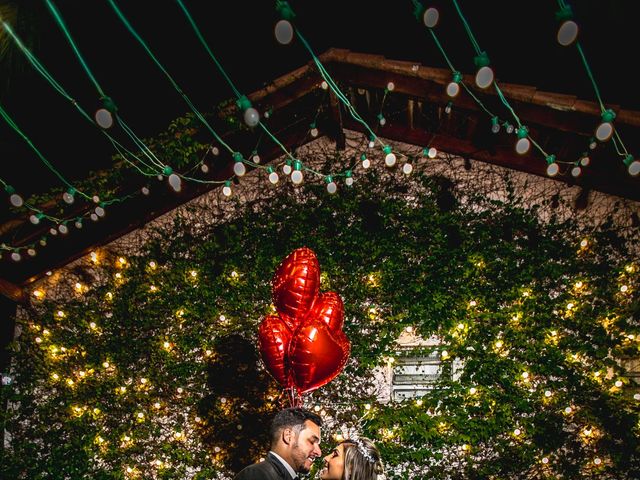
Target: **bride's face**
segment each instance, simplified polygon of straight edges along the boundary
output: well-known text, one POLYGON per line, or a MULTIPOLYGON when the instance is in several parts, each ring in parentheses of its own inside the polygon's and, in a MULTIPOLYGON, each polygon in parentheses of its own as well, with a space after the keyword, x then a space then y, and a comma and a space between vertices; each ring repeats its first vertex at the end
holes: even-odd
POLYGON ((344 448, 342 444, 337 446, 334 450, 324 457, 324 467, 320 472, 320 478, 323 480, 342 480, 344 471, 344 448))

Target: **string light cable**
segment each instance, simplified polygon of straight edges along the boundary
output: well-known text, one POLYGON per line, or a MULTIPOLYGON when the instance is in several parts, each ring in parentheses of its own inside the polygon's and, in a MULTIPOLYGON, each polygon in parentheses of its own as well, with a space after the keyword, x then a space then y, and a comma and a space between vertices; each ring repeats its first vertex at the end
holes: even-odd
POLYGON ((558 31, 557 39, 561 46, 568 46, 574 43, 579 54, 582 63, 593 88, 600 110, 601 116, 601 120, 594 132, 594 137, 601 142, 605 142, 611 139, 618 156, 622 157, 624 164, 627 168, 628 173, 634 177, 640 174, 640 160, 634 159, 633 155, 629 153, 618 131, 614 126, 615 112, 605 106, 602 98, 594 75, 590 67, 581 44, 577 39, 578 35, 578 26, 573 19, 573 12, 571 6, 563 0, 558 0, 559 9, 556 13, 556 19, 562 23, 558 31))
MULTIPOLYGON (((200 121, 214 137, 232 156, 235 162, 247 161, 243 157, 241 153, 235 150, 226 143, 220 135, 216 132, 203 115, 195 106, 187 95, 180 87, 161 63, 144 40, 133 27, 113 0, 108 0, 109 4, 123 24, 143 48, 158 67, 165 75, 174 88, 185 101, 189 107, 200 121)), ((209 184, 224 184, 223 192, 230 192, 231 184, 231 180, 205 180, 192 177, 187 177, 182 174, 178 177, 195 182, 209 184)))

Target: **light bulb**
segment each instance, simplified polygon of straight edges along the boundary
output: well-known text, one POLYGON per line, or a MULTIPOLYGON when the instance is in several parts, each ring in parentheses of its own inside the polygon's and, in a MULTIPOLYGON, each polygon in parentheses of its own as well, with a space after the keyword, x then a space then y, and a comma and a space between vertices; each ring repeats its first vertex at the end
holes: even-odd
POLYGON ((36 250, 33 248, 29 248, 27 251, 28 255, 33 257, 34 256, 36 255, 36 250))
POLYGON ((558 164, 554 161, 550 163, 549 163, 547 167, 546 172, 548 176, 552 177, 558 174, 559 170, 559 168, 558 164))
POLYGON ((71 204, 74 203, 75 198, 73 192, 74 191, 70 189, 69 191, 63 193, 63 199, 67 204, 71 204))
POLYGON ((56 236, 58 233, 57 229, 53 227, 52 226, 49 230, 49 232, 52 236, 56 236))
POLYGON ((609 140, 613 132, 613 127, 612 123, 608 122, 603 122, 596 128, 595 135, 596 139, 603 142, 609 140))
POLYGON ((95 194, 92 198, 92 200, 94 203, 98 203, 100 202, 100 198, 96 195, 95 194))
POLYGON ((506 123, 505 130, 507 134, 511 134, 514 132, 515 128, 512 124, 508 123, 506 123))
POLYGON ((640 161, 638 160, 633 160, 628 166, 628 173, 633 176, 637 176, 640 172, 640 161))
POLYGON ((68 228, 65 224, 61 224, 60 226, 59 224, 58 230, 59 230, 61 234, 67 234, 68 232, 68 228))
POLYGON ((413 169, 413 167, 411 163, 405 163, 402 169, 404 174, 408 175, 412 173, 413 169))
POLYGON ((33 214, 29 217, 31 223, 35 225, 39 224, 40 220, 40 219, 37 215, 33 214))
POLYGON ((385 156, 385 165, 388 167, 392 167, 396 164, 396 160, 397 160, 395 155, 392 151, 385 156))
POLYGON ((352 186, 354 182, 354 181, 353 177, 349 176, 345 178, 345 184, 348 186, 352 186))
POLYGON ((497 134, 500 130, 500 125, 499 120, 497 116, 493 116, 491 120, 491 129, 492 133, 497 134))
POLYGON ((245 175, 246 171, 246 167, 242 161, 236 161, 234 164, 233 170, 235 174, 236 175, 240 177, 245 175))
POLYGON ((310 131, 311 136, 315 138, 316 137, 318 136, 318 129, 316 127, 312 127, 310 131))
POLYGON ((203 163, 202 162, 201 168, 200 166, 202 172, 206 174, 207 173, 209 172, 209 168, 207 164, 203 163))
POLYGON ((82 221, 80 218, 76 220, 74 224, 77 229, 81 229, 83 226, 82 221))
POLYGON ((106 129, 110 128, 113 124, 113 118, 111 114, 108 110, 102 108, 97 110, 94 117, 98 125, 102 128, 106 129))
POLYGON ((95 208, 95 214, 99 217, 104 217, 106 213, 104 208, 101 206, 99 206, 95 208))
POLYGON ((446 114, 450 114, 452 110, 452 102, 449 102, 446 106, 444 111, 445 111, 446 114))
POLYGON ((453 98, 457 96, 460 90, 459 84, 453 81, 448 84, 448 85, 446 89, 446 92, 448 96, 453 98))
POLYGON ((303 180, 303 173, 299 170, 294 170, 291 175, 291 179, 294 184, 297 185, 301 184, 303 180))
POLYGON ((292 171, 292 169, 291 165, 287 164, 286 163, 283 167, 283 173, 286 175, 290 175, 292 171))
POLYGON ((375 143, 374 140, 370 140, 368 144, 368 147, 371 149, 375 147, 375 143))
POLYGON ((282 19, 275 24, 274 33, 277 41, 281 44, 286 45, 290 43, 293 38, 293 28, 291 24, 288 20, 282 19))
POLYGON ((177 174, 173 173, 169 176, 168 181, 169 185, 171 186, 174 191, 179 192, 181 191, 181 180, 180 178, 177 174))
POLYGON ((323 90, 327 90, 328 88, 328 83, 325 81, 324 81, 321 83, 321 87, 323 90))
POLYGON ((395 88, 395 84, 392 82, 388 82, 387 87, 386 87, 388 91, 393 91, 395 88))
POLYGON ((16 262, 20 261, 21 260, 21 256, 20 253, 16 252, 12 252, 11 255, 11 259, 16 262))
POLYGON ((224 186, 222 190, 224 196, 225 195, 227 197, 231 196, 232 192, 231 186, 231 182, 230 181, 226 181, 224 186))
POLYGON ((270 174, 269 172, 269 177, 268 177, 270 182, 275 185, 276 184, 278 183, 279 179, 277 172, 273 171, 270 174))
POLYGON ((581 175, 582 171, 581 167, 577 165, 573 167, 571 171, 571 175, 575 178, 579 177, 581 175))
POLYGON ((423 21, 426 27, 430 28, 434 28, 437 24, 439 20, 439 12, 435 7, 431 7, 426 9, 423 15, 423 21))
POLYGON ((428 151, 427 156, 432 159, 436 157, 437 155, 437 149, 434 147, 430 147, 428 151))
POLYGON ((382 127, 383 126, 386 124, 386 120, 384 116, 380 115, 379 118, 379 123, 382 127))
POLYGON ((363 154, 361 155, 362 167, 366 169, 370 167, 371 163, 369 159, 367 158, 365 154, 363 154))
POLYGON ((141 192, 142 192, 144 196, 149 195, 150 191, 148 187, 145 186, 141 188, 141 192))
POLYGON ((259 124, 260 118, 259 113, 255 108, 251 107, 247 109, 246 109, 244 113, 244 120, 246 124, 250 127, 254 127, 259 124))
POLYGON ((328 193, 333 194, 335 194, 337 191, 337 187, 336 183, 332 180, 327 184, 327 189, 328 193))
POLYGON ((261 160, 260 156, 256 153, 254 153, 252 157, 252 161, 257 164, 258 164, 262 161, 261 160))
POLYGON ((526 138, 521 138, 517 141, 516 146, 515 148, 517 153, 522 154, 524 154, 528 152, 530 148, 530 143, 529 139, 525 137, 526 138))
POLYGON ((584 154, 580 160, 580 164, 583 166, 588 166, 590 163, 590 158, 588 155, 584 154))
POLYGON ((220 152, 218 147, 216 146, 212 146, 211 148, 211 152, 214 156, 218 156, 220 152))
POLYGON ((578 33, 578 25, 572 20, 565 20, 560 27, 557 33, 557 40, 559 44, 563 46, 567 46, 571 44, 576 40, 578 33))
POLYGON ((476 85, 481 88, 486 88, 490 86, 493 82, 494 78, 494 74, 492 69, 488 66, 483 66, 477 71, 475 79, 476 85))
POLYGON ((15 207, 21 207, 24 203, 22 198, 19 194, 15 193, 14 193, 10 195, 9 200, 11 204, 15 207))

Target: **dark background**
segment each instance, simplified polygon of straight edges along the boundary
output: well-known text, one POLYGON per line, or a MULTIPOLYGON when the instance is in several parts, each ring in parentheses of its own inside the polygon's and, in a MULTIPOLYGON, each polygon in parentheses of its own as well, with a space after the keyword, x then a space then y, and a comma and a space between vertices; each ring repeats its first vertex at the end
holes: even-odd
MULTIPOLYGON (((171 120, 190 111, 186 103, 104 0, 59 0, 55 2, 94 75, 106 93, 114 99, 123 118, 141 138, 152 137, 166 128, 171 120)), ((540 90, 573 94, 586 100, 597 100, 575 46, 561 47, 556 41, 556 1, 458 1, 481 48, 488 53, 498 81, 536 86, 540 90)), ((91 171, 109 167, 113 150, 105 137, 45 82, 26 62, 18 50, 1 49, 0 101, 14 120, 53 165, 71 181, 85 176, 91 171)), ((332 47, 382 55, 393 60, 406 60, 428 66, 448 68, 425 26, 414 19, 412 1, 290 1, 297 15, 295 23, 318 55, 332 47)), ((240 91, 246 94, 267 85, 270 81, 309 62, 311 57, 298 40, 285 47, 276 42, 272 28, 279 18, 273 1, 184 1, 214 53, 240 91)), ((147 44, 200 111, 207 112, 220 101, 233 97, 232 91, 196 37, 178 5, 172 0, 144 1, 121 1, 117 4, 147 44)), ((630 71, 635 68, 637 53, 637 27, 640 2, 633 0, 599 1, 578 1, 572 6, 581 29, 579 38, 606 104, 640 110, 640 96, 630 71)), ((43 1, 0 2, 3 9, 16 6, 18 14, 14 27, 53 76, 91 115, 100 106, 97 93, 43 1)), ((16 133, 0 120, 0 154, 3 178, 25 196, 63 185, 16 133)), ((464 73, 472 74, 474 51, 451 1, 428 3, 439 8, 442 17, 435 31, 455 67, 464 73)), ((8 214, 8 202, 3 201, 0 219, 8 214)), ((464 80, 473 82, 470 74, 464 80)))

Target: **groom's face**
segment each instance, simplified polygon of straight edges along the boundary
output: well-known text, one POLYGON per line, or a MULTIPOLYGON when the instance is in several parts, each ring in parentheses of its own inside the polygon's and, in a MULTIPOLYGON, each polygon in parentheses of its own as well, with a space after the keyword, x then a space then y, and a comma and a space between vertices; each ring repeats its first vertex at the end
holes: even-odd
POLYGON ((321 456, 320 441, 320 427, 310 420, 306 420, 302 428, 294 432, 295 436, 291 448, 291 455, 293 462, 292 466, 297 473, 308 473, 314 461, 321 456))

